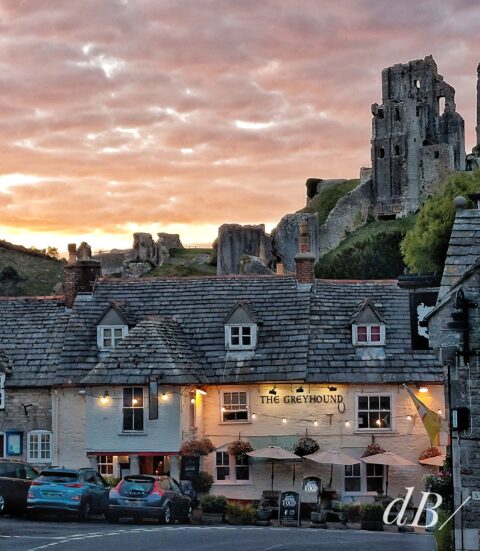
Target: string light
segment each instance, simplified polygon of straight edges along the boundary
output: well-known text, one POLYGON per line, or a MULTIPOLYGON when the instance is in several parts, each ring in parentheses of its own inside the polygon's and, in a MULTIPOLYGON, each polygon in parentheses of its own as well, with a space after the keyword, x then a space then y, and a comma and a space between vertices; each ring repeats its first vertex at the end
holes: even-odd
POLYGON ((190 402, 191 404, 195 404, 195 398, 191 398, 190 402))
POLYGON ((253 412, 251 416, 252 420, 256 419, 256 414, 254 413, 253 412))
POLYGON ((285 425, 287 423, 287 419, 285 418, 283 418, 282 421, 285 425))

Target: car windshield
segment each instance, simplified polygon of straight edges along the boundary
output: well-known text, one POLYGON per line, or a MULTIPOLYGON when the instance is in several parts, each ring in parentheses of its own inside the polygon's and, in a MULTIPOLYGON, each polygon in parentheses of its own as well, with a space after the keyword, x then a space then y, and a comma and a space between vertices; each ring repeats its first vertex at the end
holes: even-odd
POLYGON ((43 471, 37 479, 37 480, 42 482, 57 483, 70 483, 75 482, 78 478, 78 474, 75 472, 69 472, 43 471))
POLYGON ((120 490, 120 494, 124 495, 135 496, 143 496, 149 494, 153 490, 154 482, 154 478, 139 478, 129 477, 124 479, 121 485, 120 490))

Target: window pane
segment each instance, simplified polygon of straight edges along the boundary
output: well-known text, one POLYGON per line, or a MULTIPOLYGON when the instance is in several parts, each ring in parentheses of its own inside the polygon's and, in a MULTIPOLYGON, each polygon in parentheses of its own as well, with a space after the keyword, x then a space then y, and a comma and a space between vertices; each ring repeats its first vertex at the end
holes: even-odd
POLYGON ((110 328, 104 328, 103 330, 103 334, 104 338, 110 338, 112 336, 112 332, 110 328))
POLYGON ((246 405, 247 403, 247 397, 246 392, 240 392, 239 395, 239 403, 243 405, 246 405))
POLYGON ((360 492, 361 490, 361 479, 357 477, 353 478, 345 478, 345 491, 348 492, 360 492))
POLYGON ((368 397, 364 396, 360 396, 359 398, 358 396, 358 409, 363 410, 367 410, 368 408, 368 397))
POLYGON ((366 412, 359 412, 358 415, 358 427, 361 428, 367 428, 368 426, 368 413, 366 412))
POLYGON ((251 334, 251 327, 249 326, 243 326, 242 329, 242 333, 244 337, 249 337, 251 334))
POLYGON ((239 402, 239 397, 237 392, 233 393, 232 394, 232 405, 237 405, 239 402))
POLYGON ((123 430, 132 430, 133 426, 133 410, 129 408, 123 410, 123 430))
POLYGON ((231 344, 235 346, 238 346, 240 343, 240 338, 237 334, 237 336, 233 336, 232 334, 231 339, 231 344))
POLYGON ((122 329, 118 328, 114 329, 114 334, 115 340, 118 340, 122 338, 122 329))
POLYGON ((232 337, 235 336, 235 337, 239 337, 240 335, 240 327, 237 326, 236 328, 235 326, 230 328, 232 337))
POLYGON ((106 348, 110 348, 112 345, 112 340, 109 338, 104 338, 103 345, 106 348))
POLYGON ((357 341, 360 342, 366 342, 367 340, 367 327, 365 326, 358 326, 357 329, 357 341))
POLYGON ((239 480, 249 480, 249 467, 247 466, 237 466, 236 469, 236 479, 239 480))
POLYGON ((380 326, 373 326, 369 329, 371 329, 371 341, 374 342, 379 342, 380 340, 380 326))
POLYGON ((371 396, 369 397, 370 409, 373 410, 378 410, 380 405, 380 400, 378 396, 371 396))
POLYGON ((143 389, 138 387, 133 389, 134 391, 134 397, 136 400, 135 407, 143 407, 143 389))
POLYGON ((132 389, 130 388, 124 388, 123 391, 123 406, 126 407, 131 407, 132 403, 132 389))
POLYGON ((133 412, 134 426, 134 430, 141 431, 143 430, 143 425, 144 427, 143 420, 143 409, 134 409, 133 412))
POLYGON ((226 391, 223 395, 223 404, 226 405, 230 405, 231 403, 231 393, 227 392, 226 391))
POLYGON ((249 336, 243 336, 242 340, 242 344, 245 346, 250 346, 251 344, 251 337, 249 336))
POLYGON ((390 397, 387 397, 383 396, 385 397, 380 397, 380 409, 385 410, 390 410, 390 397))

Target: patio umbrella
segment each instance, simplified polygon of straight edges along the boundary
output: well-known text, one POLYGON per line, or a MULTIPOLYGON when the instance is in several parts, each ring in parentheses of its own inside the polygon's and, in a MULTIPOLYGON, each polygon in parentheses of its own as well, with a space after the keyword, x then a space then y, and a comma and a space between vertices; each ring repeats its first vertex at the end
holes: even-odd
POLYGON ((445 461, 445 456, 443 455, 440 455, 436 456, 420 460, 418 462, 425 465, 442 467, 445 461))
POLYGON ((271 460, 272 467, 271 476, 271 488, 273 491, 274 473, 274 467, 275 461, 286 461, 291 460, 299 461, 303 458, 278 446, 270 446, 256 450, 247 453, 247 455, 254 458, 271 460))
POLYGON ((409 460, 391 452, 385 452, 378 454, 372 455, 361 459, 364 463, 371 464, 386 465, 386 483, 385 494, 388 495, 388 482, 389 466, 408 467, 416 465, 409 460))
POLYGON ((333 486, 332 485, 333 469, 333 465, 350 465, 357 464, 361 463, 361 461, 337 450, 334 449, 326 451, 318 451, 312 454, 305 456, 305 458, 318 463, 323 464, 330 464, 331 466, 330 478, 329 487, 333 486))

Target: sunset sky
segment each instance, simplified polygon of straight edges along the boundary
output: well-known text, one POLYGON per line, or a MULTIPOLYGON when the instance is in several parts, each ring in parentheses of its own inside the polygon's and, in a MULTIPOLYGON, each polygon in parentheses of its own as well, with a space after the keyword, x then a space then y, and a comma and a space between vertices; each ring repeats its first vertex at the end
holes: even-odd
POLYGON ((185 244, 210 243, 223 222, 275 224, 283 214, 303 207, 306 177, 357 177, 360 166, 370 166, 371 104, 381 99, 381 68, 433 54, 446 81, 455 86, 457 110, 466 120, 467 152, 474 144, 476 68, 480 60, 480 2, 476 0, 216 0, 0 0, 0 238, 28 246, 56 246, 64 252, 67 243, 87 240, 94 249, 130 246, 133 231, 179 232, 185 244))

